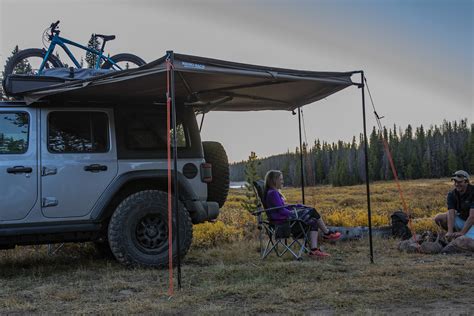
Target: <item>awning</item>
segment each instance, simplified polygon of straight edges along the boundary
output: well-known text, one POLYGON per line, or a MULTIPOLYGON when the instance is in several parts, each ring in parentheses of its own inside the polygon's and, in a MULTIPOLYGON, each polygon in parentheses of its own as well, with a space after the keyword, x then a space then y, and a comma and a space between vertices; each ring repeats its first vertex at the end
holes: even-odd
MULTIPOLYGON (((174 54, 175 84, 175 97, 177 101, 194 107, 198 112, 221 111, 293 110, 298 107, 317 101, 354 84, 350 78, 357 71, 347 72, 320 72, 285 69, 252 65, 180 54, 174 54)), ((164 103, 166 99, 166 56, 138 68, 120 71, 79 81, 58 84, 27 92, 22 95, 28 104, 44 100, 53 100, 73 102, 77 101, 120 102, 131 100, 135 102, 153 102, 164 103)))

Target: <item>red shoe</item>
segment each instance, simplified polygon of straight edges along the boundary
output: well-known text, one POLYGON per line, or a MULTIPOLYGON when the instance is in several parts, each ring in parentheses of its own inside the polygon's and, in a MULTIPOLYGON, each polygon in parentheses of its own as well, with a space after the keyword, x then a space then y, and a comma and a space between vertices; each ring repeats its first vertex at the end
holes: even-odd
POLYGON ((319 259, 330 257, 331 255, 322 251, 318 248, 317 249, 311 250, 308 255, 312 258, 319 259))
POLYGON ((328 240, 335 241, 341 238, 342 234, 339 232, 330 231, 326 234, 323 234, 323 239, 328 240))

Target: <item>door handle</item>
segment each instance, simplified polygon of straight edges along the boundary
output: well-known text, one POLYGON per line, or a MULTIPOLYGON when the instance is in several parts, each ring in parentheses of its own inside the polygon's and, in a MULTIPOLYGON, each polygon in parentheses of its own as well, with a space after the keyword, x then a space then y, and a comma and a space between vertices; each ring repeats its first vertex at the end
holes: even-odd
POLYGON ((32 168, 31 167, 17 166, 13 166, 15 167, 7 168, 7 173, 15 174, 20 173, 30 173, 32 172, 32 168))
POLYGON ((106 165, 94 164, 90 164, 92 165, 84 166, 84 170, 90 172, 95 172, 106 171, 108 169, 106 165))

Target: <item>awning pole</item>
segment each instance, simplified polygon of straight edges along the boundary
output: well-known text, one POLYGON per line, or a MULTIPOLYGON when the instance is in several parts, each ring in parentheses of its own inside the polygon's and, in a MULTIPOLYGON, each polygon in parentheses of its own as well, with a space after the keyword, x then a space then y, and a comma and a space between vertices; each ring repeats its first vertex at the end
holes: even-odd
POLYGON ((301 109, 302 108, 298 107, 298 117, 299 131, 300 151, 300 155, 301 169, 300 167, 301 175, 301 187, 302 199, 302 203, 305 204, 305 198, 304 183, 305 183, 304 179, 304 175, 303 152, 302 140, 301 121, 301 109))
POLYGON ((200 133, 202 130, 203 123, 204 121, 205 113, 203 111, 202 116, 202 117, 199 129, 200 133))
POLYGON ((364 139, 364 144, 365 166, 366 190, 367 198, 368 218, 369 232, 370 254, 370 259, 371 263, 374 263, 373 249, 372 232, 371 214, 370 193, 369 175, 368 164, 368 145, 366 129, 366 124, 365 101, 365 92, 364 77, 364 73, 365 72, 361 71, 361 83, 358 87, 362 89, 362 103, 363 117, 364 139))
POLYGON ((174 51, 168 51, 167 54, 169 54, 171 63, 171 94, 173 133, 173 152, 174 168, 173 172, 174 192, 174 206, 176 222, 176 229, 175 231, 177 244, 176 242, 177 257, 178 287, 179 291, 181 288, 181 276, 180 235, 180 229, 179 225, 180 221, 179 216, 179 202, 178 179, 178 168, 177 137, 177 124, 176 115, 175 92, 175 84, 174 61, 174 51))

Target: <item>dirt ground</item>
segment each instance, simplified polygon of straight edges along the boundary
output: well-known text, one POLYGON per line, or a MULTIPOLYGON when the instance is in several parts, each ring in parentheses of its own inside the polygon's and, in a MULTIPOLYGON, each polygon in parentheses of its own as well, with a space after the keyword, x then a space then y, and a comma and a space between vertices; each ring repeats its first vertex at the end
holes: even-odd
POLYGON ((21 247, 14 250, 0 250, 0 314, 48 314, 52 313, 135 314, 325 314, 410 314, 469 315, 474 313, 474 300, 472 296, 474 257, 470 255, 429 255, 400 253, 396 248, 397 241, 377 239, 373 242, 375 246, 375 263, 371 264, 368 257, 368 240, 323 245, 332 255, 331 259, 294 261, 289 257, 280 258, 272 257, 262 261, 257 251, 257 243, 253 241, 244 241, 205 250, 192 249, 184 260, 182 267, 182 289, 178 291, 175 277, 175 291, 171 298, 168 294, 168 270, 128 269, 117 264, 114 260, 100 259, 90 245, 67 245, 52 256, 47 256, 46 247, 21 247))

